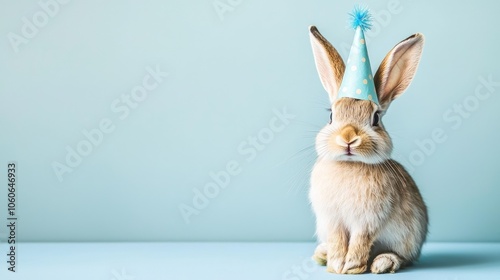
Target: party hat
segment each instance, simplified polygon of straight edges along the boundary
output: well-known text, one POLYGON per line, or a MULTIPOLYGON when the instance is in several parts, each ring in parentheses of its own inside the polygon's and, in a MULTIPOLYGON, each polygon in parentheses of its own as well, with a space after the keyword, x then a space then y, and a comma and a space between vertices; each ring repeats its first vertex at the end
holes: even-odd
POLYGON ((355 28, 355 36, 351 47, 339 93, 338 98, 346 97, 364 100, 370 100, 378 104, 377 94, 375 88, 365 40, 364 31, 371 29, 371 16, 366 8, 359 7, 355 7, 351 15, 351 25, 354 30, 355 28))

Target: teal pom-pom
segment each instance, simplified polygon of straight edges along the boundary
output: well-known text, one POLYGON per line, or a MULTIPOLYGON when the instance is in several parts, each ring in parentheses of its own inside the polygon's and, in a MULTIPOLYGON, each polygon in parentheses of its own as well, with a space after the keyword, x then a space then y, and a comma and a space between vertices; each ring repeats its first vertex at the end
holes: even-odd
POLYGON ((370 29, 372 25, 371 23, 372 17, 367 8, 366 8, 359 6, 355 6, 353 12, 349 14, 351 18, 350 24, 353 29, 357 29, 357 27, 360 27, 363 31, 368 30, 370 29))

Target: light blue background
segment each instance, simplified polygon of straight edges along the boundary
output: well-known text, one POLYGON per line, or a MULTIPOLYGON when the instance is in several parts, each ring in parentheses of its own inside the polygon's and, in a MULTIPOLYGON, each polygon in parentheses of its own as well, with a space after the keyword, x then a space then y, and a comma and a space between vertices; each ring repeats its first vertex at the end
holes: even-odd
MULTIPOLYGON (((220 18, 214 8, 212 0, 172 1, 70 1, 16 53, 9 42, 8 32, 20 34, 24 15, 30 19, 40 8, 36 1, 1 1, 0 14, 0 106, 0 181, 5 182, 6 162, 18 161, 19 241, 313 241, 314 219, 307 200, 308 174, 314 160, 313 142, 315 134, 328 120, 328 101, 314 67, 307 27, 313 23, 333 43, 345 59, 354 33, 345 27, 347 15, 355 1, 295 1, 233 0, 234 7, 220 18), (61 183, 52 169, 53 161, 64 162, 67 146, 74 147, 85 138, 81 131, 95 129, 103 118, 109 118, 116 127, 72 172, 65 174, 61 183), (191 205, 195 189, 201 190, 212 181, 209 173, 224 170, 229 161, 238 162, 241 171, 187 224, 178 210, 181 204, 191 205), (170 75, 123 121, 110 108, 113 101, 140 84, 147 73, 146 68, 157 66, 170 75), (249 161, 249 154, 238 152, 238 147, 267 128, 275 113, 284 109, 296 117, 249 161)), ((394 140, 394 156, 410 169, 429 207, 431 221, 429 241, 500 241, 500 177, 498 173, 500 106, 500 85, 465 118, 449 112, 457 103, 472 102, 480 77, 500 81, 498 50, 499 3, 492 1, 466 2, 446 1, 432 2, 399 0, 395 13, 388 11, 394 1, 369 2, 372 11, 391 16, 377 19, 375 29, 366 37, 372 64, 376 67, 388 51, 399 41, 416 32, 421 32, 427 37, 421 65, 411 87, 390 109, 384 120, 394 140), (448 138, 416 164, 409 157, 419 148, 416 142, 431 137, 434 129, 442 129, 448 138), (452 121, 443 118, 443 114, 456 118, 452 121)), ((0 218, 5 222, 6 182, 0 189, 0 218)), ((6 236, 5 227, 0 227, 1 238, 6 236)))

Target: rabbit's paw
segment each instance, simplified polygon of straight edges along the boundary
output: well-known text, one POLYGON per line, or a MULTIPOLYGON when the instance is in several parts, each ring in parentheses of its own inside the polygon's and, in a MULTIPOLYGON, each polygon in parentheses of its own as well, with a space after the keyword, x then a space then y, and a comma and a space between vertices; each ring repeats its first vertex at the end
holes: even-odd
POLYGON ((354 260, 348 260, 345 264, 342 270, 342 274, 360 274, 364 273, 367 269, 367 264, 362 262, 358 260, 352 259, 354 260))
POLYGON ((328 259, 327 268, 327 272, 341 274, 344 266, 344 259, 342 258, 333 258, 329 260, 328 259))
POLYGON ((325 266, 327 263, 327 253, 326 244, 324 243, 320 243, 315 250, 314 254, 311 258, 315 261, 320 265, 325 266))
POLYGON ((313 260, 318 264, 322 266, 325 266, 327 263, 326 256, 324 255, 319 255, 315 253, 312 257, 313 260))
POLYGON ((401 263, 401 259, 396 255, 391 253, 384 253, 386 254, 381 254, 376 257, 373 262, 371 266, 371 272, 377 274, 391 272, 389 273, 393 273, 400 268, 401 263))

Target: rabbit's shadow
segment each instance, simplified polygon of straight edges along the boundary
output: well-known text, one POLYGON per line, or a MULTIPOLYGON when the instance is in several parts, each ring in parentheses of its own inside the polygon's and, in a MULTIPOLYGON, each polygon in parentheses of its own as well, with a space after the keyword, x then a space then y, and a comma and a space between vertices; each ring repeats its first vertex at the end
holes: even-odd
POLYGON ((419 261, 411 266, 407 268, 407 270, 422 269, 448 269, 463 267, 469 267, 488 264, 491 263, 500 263, 500 255, 491 256, 491 254, 465 253, 467 252, 459 253, 441 253, 437 252, 435 253, 430 253, 422 254, 419 261))

